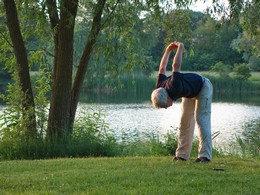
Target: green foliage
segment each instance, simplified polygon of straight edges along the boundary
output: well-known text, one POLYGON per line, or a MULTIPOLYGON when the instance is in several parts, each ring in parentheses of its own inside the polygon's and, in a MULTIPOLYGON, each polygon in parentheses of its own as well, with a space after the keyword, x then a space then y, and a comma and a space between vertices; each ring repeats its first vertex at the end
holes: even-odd
POLYGON ((260 60, 259 56, 260 52, 260 43, 259 38, 258 38, 254 36, 253 37, 248 34, 247 32, 243 32, 242 35, 240 35, 235 39, 232 41, 232 48, 235 49, 243 55, 243 59, 247 62, 251 70, 256 71, 260 70, 260 60))
POLYGON ((37 138, 34 140, 27 140, 28 135, 27 134, 28 131, 26 123, 29 121, 27 115, 30 115, 30 112, 34 112, 34 108, 32 108, 26 112, 22 109, 21 105, 21 101, 27 101, 20 89, 18 83, 9 84, 6 96, 1 94, 1 98, 5 101, 6 105, 0 116, 0 144, 1 152, 0 156, 8 159, 11 158, 27 158, 23 151, 28 148, 28 155, 32 155, 32 159, 35 155, 30 152, 30 148, 40 140, 44 136, 46 128, 47 116, 47 108, 46 91, 46 85, 41 79, 47 75, 43 74, 37 82, 39 84, 37 88, 38 92, 35 98, 36 102, 36 106, 35 106, 37 117, 37 138))
POLYGON ((192 35, 192 31, 191 26, 192 28, 192 23, 191 18, 192 12, 188 10, 184 10, 180 9, 182 10, 175 10, 166 15, 163 25, 164 29, 165 29, 167 34, 166 37, 166 44, 167 44, 175 40, 180 40, 186 44, 191 43, 192 35))
POLYGON ((218 73, 220 77, 228 77, 230 72, 231 72, 231 68, 230 65, 225 64, 221 62, 216 63, 213 67, 212 65, 211 69, 213 72, 217 72, 218 73))
POLYGON ((236 64, 233 69, 233 70, 235 74, 235 78, 239 80, 245 81, 248 80, 248 79, 251 75, 250 71, 251 72, 247 64, 243 63, 244 64, 236 64))
POLYGON ((165 147, 169 154, 174 155, 176 150, 178 146, 178 140, 177 129, 172 129, 174 130, 169 130, 164 137, 165 141, 164 147, 165 147))
MULTIPOLYGON (((240 21, 242 24, 242 26, 246 32, 250 34, 255 36, 259 36, 259 31, 260 23, 259 19, 260 15, 259 11, 260 7, 260 2, 257 0, 253 1, 251 1, 244 3, 244 9, 241 15, 241 19, 240 21)), ((259 37, 258 40, 259 42, 259 37)), ((258 50, 259 52, 259 47, 258 50)))
POLYGON ((208 70, 214 65, 220 62, 226 64, 230 64, 231 66, 235 63, 241 63, 242 59, 241 54, 234 50, 231 46, 232 41, 238 36, 238 29, 227 21, 221 22, 215 20, 210 17, 208 17, 198 28, 194 30, 193 34, 194 46, 194 55, 188 58, 186 63, 184 59, 184 67, 189 70, 208 70), (190 66, 192 69, 188 69, 190 66))
POLYGON ((251 56, 248 61, 248 65, 250 69, 250 70, 255 71, 260 71, 260 58, 254 57, 256 56, 251 56))
POLYGON ((240 23, 243 30, 239 36, 234 41, 233 47, 243 54, 243 58, 247 61, 251 69, 256 71, 260 70, 259 64, 260 46, 259 32, 260 24, 259 20, 260 14, 259 16, 260 1, 247 1, 240 7, 244 9, 241 13, 240 19, 240 23))
MULTIPOLYGON (((113 102, 117 103, 124 102, 141 102, 149 100, 151 92, 154 88, 155 84, 155 80, 152 78, 136 72, 130 74, 123 74, 118 78, 117 83, 109 83, 107 76, 99 81, 101 82, 88 82, 93 80, 91 79, 85 82, 82 91, 82 95, 80 100, 83 102, 97 103, 102 102, 113 102)), ((97 75, 93 75, 89 75, 89 78, 93 78, 97 75)), ((101 75, 96 76, 98 77, 101 75)))
POLYGON ((245 158, 251 157, 255 158, 256 157, 260 158, 260 130, 259 132, 260 126, 260 121, 258 120, 253 121, 255 120, 245 123, 243 127, 244 131, 242 132, 242 136, 240 137, 237 136, 237 140, 238 146, 237 151, 239 155, 245 158))
MULTIPOLYGON (((11 76, 8 71, 4 68, 4 64, 2 63, 1 62, 1 58, 0 61, 0 93, 6 94, 5 93, 5 92, 7 88, 8 84, 11 80, 11 76)), ((1 53, 0 51, 0 55, 1 57, 1 53)), ((1 99, 0 101, 1 103, 1 99)))
POLYGON ((48 110, 47 108, 49 103, 50 89, 50 74, 49 70, 44 67, 46 65, 42 65, 39 67, 41 67, 39 71, 36 73, 35 78, 35 90, 34 88, 36 96, 35 97, 35 110, 37 118, 37 127, 38 133, 40 137, 44 137, 47 126, 48 116, 48 110))
MULTIPOLYGON (((2 30, 0 36, 0 43, 1 57, 0 61, 4 64, 5 68, 11 75, 10 83, 6 91, 5 95, 1 95, 1 97, 7 106, 3 115, 1 112, 1 118, 3 118, 1 125, 5 132, 3 137, 9 137, 8 132, 16 135, 12 142, 22 140, 26 138, 34 139, 42 134, 43 130, 43 123, 46 123, 46 107, 48 103, 45 96, 49 91, 50 75, 46 68, 46 52, 43 52, 44 48, 49 41, 51 33, 47 29, 48 24, 47 23, 44 12, 39 9, 40 4, 30 1, 16 4, 18 13, 23 40, 26 46, 29 63, 29 68, 36 69, 43 68, 39 72, 37 78, 32 75, 32 77, 36 78, 34 89, 34 95, 35 99, 30 103, 31 107, 27 109, 28 98, 21 91, 21 85, 19 76, 19 67, 17 63, 13 52, 13 48, 6 25, 2 30), (36 129, 31 127, 35 125, 35 111, 37 116, 37 136, 36 133, 36 129)), ((0 17, 2 16, 3 12, 0 12, 0 17)), ((2 19, 6 20, 5 15, 2 19)))
POLYGON ((239 80, 235 78, 233 78, 232 73, 230 77, 218 77, 210 75, 204 75, 208 78, 209 78, 213 85, 213 97, 214 101, 236 102, 254 102, 257 104, 259 104, 258 98, 260 90, 259 86, 257 83, 253 83, 248 81, 239 80), (255 98, 256 100, 253 99, 255 98))
POLYGON ((31 51, 30 64, 36 63, 42 68, 35 74, 32 73, 32 77, 34 81, 34 85, 35 107, 31 108, 26 111, 22 108, 22 104, 27 101, 26 96, 21 92, 19 79, 15 64, 16 63, 13 55, 11 51, 9 51, 9 47, 5 47, 2 53, 5 58, 5 67, 10 73, 12 77, 12 83, 9 83, 8 87, 5 94, 1 94, 1 99, 5 102, 6 106, 1 113, 0 118, 0 144, 4 154, 7 158, 12 157, 21 153, 20 149, 27 145, 27 140, 30 146, 32 140, 28 140, 26 139, 31 136, 31 129, 28 129, 29 116, 36 111, 37 123, 37 134, 35 138, 35 143, 36 142, 43 137, 46 129, 47 117, 48 94, 50 90, 50 73, 44 59, 45 54, 43 52, 35 51, 31 51))
POLYGON ((10 61, 6 65, 10 72, 11 72, 14 82, 9 84, 7 89, 6 91, 6 95, 2 94, 0 94, 0 98, 4 101, 7 106, 6 106, 4 111, 0 114, 0 136, 1 140, 7 140, 7 142, 14 142, 18 140, 21 140, 26 138, 27 125, 26 124, 28 115, 34 110, 28 110, 26 113, 21 106, 23 102, 27 101, 26 96, 26 95, 22 93, 21 88, 19 83, 18 74, 14 67, 10 64, 15 63, 14 60, 13 56, 10 55, 10 61))
MULTIPOLYGON (((39 133, 41 133, 38 139, 27 141, 23 139, 20 132, 21 128, 13 129, 10 123, 7 128, 3 128, 3 123, 2 125, 0 137, 0 158, 7 159, 31 159, 64 157, 73 156, 73 157, 80 156, 114 156, 116 152, 116 143, 114 138, 113 133, 103 119, 104 115, 100 111, 98 112, 93 109, 89 108, 83 108, 81 113, 79 113, 77 120, 74 127, 73 135, 70 137, 66 137, 62 140, 55 142, 48 141, 45 136, 46 134, 46 124, 40 122, 46 122, 46 119, 37 123, 43 125, 43 129, 39 129, 39 133)), ((10 121, 19 122, 19 120, 13 116, 5 115, 5 120, 10 121)), ((16 122, 13 126, 17 125, 16 122)), ((6 114, 6 110, 4 113, 6 114)))
POLYGON ((32 73, 32 77, 34 80, 34 85, 35 107, 30 108, 28 111, 25 111, 22 106, 27 100, 26 96, 22 93, 18 76, 18 72, 15 64, 16 64, 14 56, 9 47, 5 47, 5 50, 2 50, 3 58, 5 62, 5 68, 8 70, 12 77, 12 83, 9 84, 5 94, 1 94, 0 98, 4 101, 6 105, 5 110, 1 114, 1 126, 0 130, 1 134, 1 141, 6 142, 11 142, 15 143, 17 141, 19 142, 29 136, 28 134, 32 131, 27 128, 29 121, 29 117, 32 113, 36 112, 37 122, 37 133, 36 137, 42 137, 44 132, 46 128, 47 118, 47 111, 48 99, 47 95, 50 90, 50 72, 46 63, 45 58, 45 53, 40 51, 30 51, 30 64, 38 63, 40 70, 35 74, 32 73))
POLYGON ((105 114, 100 110, 96 108, 89 107, 81 108, 81 113, 79 113, 75 123, 73 132, 72 139, 75 143, 74 148, 77 148, 77 144, 83 146, 82 151, 84 155, 82 156, 111 156, 115 155, 116 146, 116 142, 114 132, 110 129, 108 124, 104 121, 105 114))
MULTIPOLYGON (((88 72, 84 81, 84 86, 90 90, 93 88, 105 88, 109 87, 114 88, 121 88, 121 79, 125 73, 140 72, 149 75, 153 70, 155 65, 150 52, 150 48, 153 46, 157 39, 156 40, 157 27, 158 23, 154 22, 154 15, 150 12, 146 12, 145 16, 140 17, 141 10, 148 9, 146 5, 138 4, 136 0, 137 7, 133 7, 133 5, 128 2, 122 2, 113 7, 116 5, 108 3, 108 10, 105 10, 105 14, 109 14, 110 9, 113 10, 113 14, 109 15, 105 20, 102 31, 97 42, 88 68, 88 72)), ((88 15, 82 15, 83 19, 78 21, 77 22, 75 30, 74 47, 74 63, 75 71, 79 62, 88 34, 90 30, 88 15)))
POLYGON ((120 156, 155 156, 168 155, 168 153, 161 142, 160 141, 158 133, 154 132, 149 132, 141 133, 137 130, 132 132, 125 131, 121 133, 119 142, 120 150, 118 154, 120 156))

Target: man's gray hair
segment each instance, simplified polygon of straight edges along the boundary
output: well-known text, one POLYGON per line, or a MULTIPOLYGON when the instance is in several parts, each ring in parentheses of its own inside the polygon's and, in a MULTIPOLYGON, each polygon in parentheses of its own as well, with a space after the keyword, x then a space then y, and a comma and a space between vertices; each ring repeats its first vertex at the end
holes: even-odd
POLYGON ((158 88, 154 90, 151 95, 151 100, 155 108, 159 108, 163 107, 167 104, 168 98, 168 94, 166 89, 164 88, 158 88))

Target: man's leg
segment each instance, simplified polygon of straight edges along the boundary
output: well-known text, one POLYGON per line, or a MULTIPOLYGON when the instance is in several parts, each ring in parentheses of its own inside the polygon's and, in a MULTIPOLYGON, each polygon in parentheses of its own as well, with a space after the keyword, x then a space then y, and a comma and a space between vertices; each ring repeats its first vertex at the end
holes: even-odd
POLYGON ((211 127, 211 107, 213 90, 212 85, 208 79, 205 79, 205 81, 202 89, 196 99, 195 118, 196 122, 198 126, 199 146, 199 150, 198 157, 200 158, 205 156, 208 160, 212 160, 212 148, 211 127))
POLYGON ((178 148, 177 148, 175 156, 178 157, 180 157, 187 160, 190 156, 190 152, 192 147, 192 143, 193 139, 195 122, 194 118, 195 100, 193 99, 186 98, 182 98, 182 112, 180 121, 180 125, 178 133, 178 148))

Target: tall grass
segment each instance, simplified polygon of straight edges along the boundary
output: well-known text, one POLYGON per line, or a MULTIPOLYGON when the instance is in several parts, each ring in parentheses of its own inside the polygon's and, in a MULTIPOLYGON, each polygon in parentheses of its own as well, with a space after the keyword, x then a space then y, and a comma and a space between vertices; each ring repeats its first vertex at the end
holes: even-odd
POLYGON ((241 136, 237 136, 238 154, 239 154, 243 157, 260 157, 260 121, 254 120, 249 122, 248 122, 243 126, 244 130, 241 136))
POLYGON ((120 80, 116 86, 98 86, 100 87, 96 89, 94 85, 92 90, 88 90, 90 89, 86 87, 83 87, 80 99, 80 101, 84 102, 99 103, 136 103, 140 102, 149 101, 151 93, 155 86, 155 79, 150 77, 148 77, 142 74, 136 73, 137 74, 129 75, 123 75, 120 80))
MULTIPOLYGON (((120 86, 115 86, 112 88, 103 88, 98 90, 94 90, 83 89, 81 97, 81 101, 95 103, 99 102, 114 103, 122 103, 120 102, 129 103, 135 103, 147 101, 150 101, 150 95, 155 87, 156 81, 156 77, 154 76, 148 77, 141 74, 135 74, 131 75, 125 75, 122 77, 120 86)), ((260 104, 260 98, 259 100, 260 92, 260 84, 257 82, 246 81, 242 81, 235 79, 231 77, 220 77, 213 75, 203 75, 210 79, 213 85, 214 94, 212 99, 215 101, 240 102, 260 104)))
MULTIPOLYGON (((177 138, 177 129, 175 128, 169 129, 168 133, 162 137, 159 132, 148 132, 142 133, 137 130, 133 131, 125 131, 120 134, 115 133, 104 120, 104 115, 102 111, 92 107, 81 109, 83 112, 78 114, 73 133, 71 136, 57 142, 52 142, 45 139, 45 137, 38 138, 37 140, 25 141, 21 139, 6 139, 3 137, 0 141, 0 159, 4 160, 9 159, 9 160, 18 159, 44 159, 53 158, 68 157, 111 156, 169 156, 167 155, 174 156, 178 141, 177 138)), ((194 141, 191 156, 196 157, 198 148, 198 138, 194 139, 194 141)), ((214 155, 220 155, 217 149, 213 149, 214 155)))
POLYGON ((232 77, 227 77, 219 78, 221 77, 208 76, 206 75, 207 79, 208 77, 212 83, 213 87, 214 99, 217 101, 238 102, 244 102, 248 103, 248 102, 260 104, 259 96, 260 94, 260 84, 251 82, 249 81, 243 81, 231 78, 232 77))

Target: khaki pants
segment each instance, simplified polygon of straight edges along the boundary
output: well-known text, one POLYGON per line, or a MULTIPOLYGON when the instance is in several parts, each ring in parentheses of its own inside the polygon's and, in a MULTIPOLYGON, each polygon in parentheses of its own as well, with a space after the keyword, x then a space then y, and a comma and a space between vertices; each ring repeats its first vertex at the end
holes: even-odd
POLYGON ((202 88, 200 92, 197 97, 193 98, 182 98, 182 112, 178 134, 178 147, 176 151, 176 156, 181 158, 188 159, 190 155, 194 133, 195 122, 196 122, 198 129, 199 146, 198 153, 198 157, 205 157, 212 161, 212 149, 211 126, 211 105, 213 92, 213 88, 211 82, 206 78, 204 78, 204 83, 202 88))

